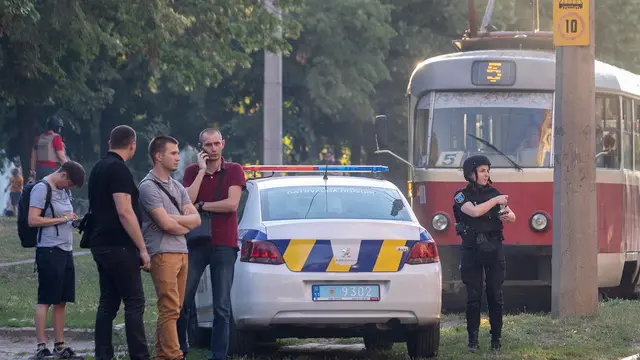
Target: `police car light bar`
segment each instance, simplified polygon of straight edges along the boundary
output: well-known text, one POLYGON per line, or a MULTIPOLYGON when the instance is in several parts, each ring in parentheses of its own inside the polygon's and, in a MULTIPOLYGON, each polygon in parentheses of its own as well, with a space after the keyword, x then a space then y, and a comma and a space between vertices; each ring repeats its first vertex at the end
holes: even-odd
POLYGON ((388 167, 379 165, 367 166, 369 165, 248 165, 243 167, 244 171, 251 172, 326 172, 384 172, 388 171, 388 167))

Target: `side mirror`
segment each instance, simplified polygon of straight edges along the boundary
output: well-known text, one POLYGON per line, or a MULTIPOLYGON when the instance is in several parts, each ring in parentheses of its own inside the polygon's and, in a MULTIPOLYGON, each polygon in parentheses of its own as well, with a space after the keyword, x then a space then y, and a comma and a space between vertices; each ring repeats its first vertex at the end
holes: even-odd
POLYGON ((377 150, 383 150, 388 149, 388 120, 386 115, 379 115, 375 117, 374 124, 376 140, 377 150))

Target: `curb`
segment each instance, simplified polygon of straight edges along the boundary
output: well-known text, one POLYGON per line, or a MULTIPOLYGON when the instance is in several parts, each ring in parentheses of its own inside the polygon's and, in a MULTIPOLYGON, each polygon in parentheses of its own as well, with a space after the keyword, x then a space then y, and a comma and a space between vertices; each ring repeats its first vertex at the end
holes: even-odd
POLYGON ((622 359, 619 360, 635 360, 640 359, 640 353, 637 354, 633 355, 632 355, 628 357, 626 357, 622 359))
MULTIPOLYGON (((0 336, 5 337, 9 336, 12 337, 21 337, 26 338, 35 337, 35 327, 0 327, 0 336)), ((94 329, 69 329, 65 328, 64 330, 65 338, 72 340, 94 340, 94 329)), ((53 328, 47 328, 45 331, 47 337, 54 337, 53 328)))

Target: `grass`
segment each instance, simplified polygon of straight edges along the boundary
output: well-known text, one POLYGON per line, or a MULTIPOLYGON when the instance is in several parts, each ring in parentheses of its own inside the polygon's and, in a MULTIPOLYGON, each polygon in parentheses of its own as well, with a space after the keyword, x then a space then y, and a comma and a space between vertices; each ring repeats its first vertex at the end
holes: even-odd
POLYGON ((9 218, 5 217, 0 217, 0 244, 2 247, 2 251, 0 251, 0 263, 5 263, 30 259, 35 258, 35 249, 26 249, 21 246, 17 233, 17 219, 14 217, 9 218))
MULTIPOLYGON (((500 354, 493 354, 489 349, 490 338, 488 321, 484 318, 481 326, 480 351, 475 354, 468 354, 466 347, 467 338, 465 323, 442 330, 439 359, 446 360, 483 359, 548 360, 581 359, 586 360, 619 359, 640 351, 640 303, 636 301, 622 301, 615 300, 601 303, 598 316, 572 319, 554 319, 547 315, 520 314, 505 317, 503 339, 503 348, 500 354)), ((329 352, 321 350, 313 353, 286 349, 268 351, 264 356, 251 358, 242 358, 242 360, 308 360, 331 359, 342 360, 350 359, 395 360, 406 359, 406 348, 404 344, 397 343, 392 351, 384 353, 371 353, 364 351, 333 351, 329 352)), ((190 359, 206 359, 206 352, 190 352, 190 359)), ((280 341, 281 345, 301 344, 305 342, 287 340, 280 341)), ((360 342, 360 339, 342 339, 339 343, 349 343, 360 342)))
MULTIPOLYGON (((0 268, 0 322, 0 326, 18 327, 33 326, 33 319, 37 297, 37 274, 32 263, 14 266, 0 268)), ((98 276, 96 266, 91 255, 75 256, 76 276, 76 303, 67 305, 67 312, 66 327, 71 328, 93 328, 99 295, 98 276)), ((0 263, 28 260, 33 260, 35 256, 35 249, 21 247, 14 218, 0 218, 0 263)), ((157 316, 155 290, 149 274, 142 272, 144 290, 148 305, 145 314, 145 322, 154 323, 157 316)), ((74 230, 74 252, 87 250, 79 247, 79 235, 74 230)), ((124 324, 123 304, 114 324, 124 324)))
MULTIPOLYGON (((640 302, 613 300, 599 304, 599 314, 593 317, 570 319, 554 319, 546 315, 525 314, 504 316, 503 351, 498 356, 489 352, 488 321, 483 319, 481 331, 481 348, 479 353, 471 355, 466 352, 466 332, 464 323, 443 329, 438 359, 520 359, 524 360, 603 359, 618 359, 640 351, 640 302)), ((33 315, 36 301, 37 277, 33 270, 33 264, 23 264, 0 269, 0 326, 33 326, 33 315)), ((68 305, 67 328, 93 328, 98 298, 97 270, 90 255, 76 257, 77 303, 68 305)), ((260 357, 241 359, 254 360, 385 359, 394 360, 406 359, 406 347, 398 342, 390 352, 376 353, 349 350, 339 351, 308 351, 277 348, 267 348, 260 357)), ((20 245, 15 226, 15 218, 0 220, 0 263, 34 259, 34 249, 23 249, 20 245)), ((153 332, 157 315, 155 292, 149 274, 143 273, 147 308, 145 312, 149 344, 154 344, 153 332)), ((281 346, 303 344, 310 340, 282 339, 277 343, 281 346)), ((189 359, 206 359, 206 351, 192 350, 189 359)), ((336 339, 333 344, 348 344, 361 343, 361 338, 349 339, 336 339)), ((460 315, 450 314, 443 317, 444 322, 460 320, 460 315)), ((122 334, 115 335, 114 343, 123 344, 122 334)), ((114 323, 124 324, 122 310, 114 323)), ((79 250, 77 237, 74 250, 79 250)))

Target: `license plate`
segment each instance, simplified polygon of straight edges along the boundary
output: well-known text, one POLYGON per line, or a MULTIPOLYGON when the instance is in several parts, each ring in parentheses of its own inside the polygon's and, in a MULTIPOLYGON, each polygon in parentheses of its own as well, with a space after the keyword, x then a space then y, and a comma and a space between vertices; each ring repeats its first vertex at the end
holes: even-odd
POLYGON ((380 289, 379 285, 312 285, 312 301, 380 301, 380 289))

